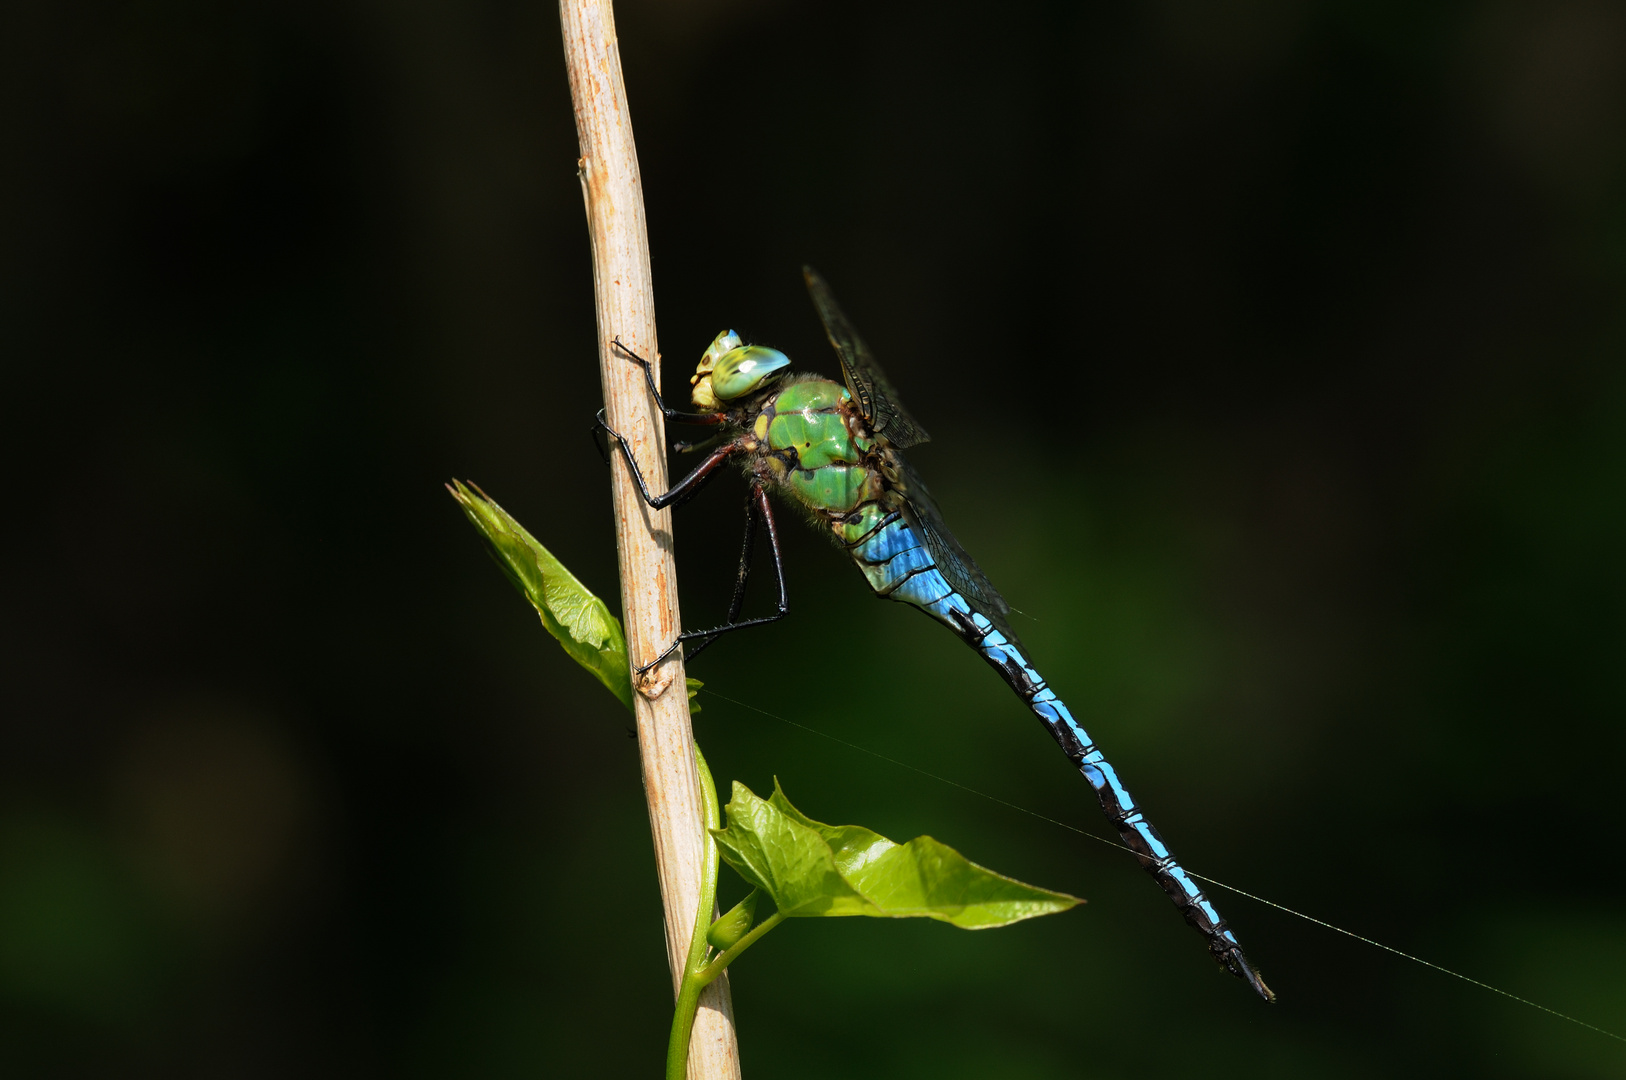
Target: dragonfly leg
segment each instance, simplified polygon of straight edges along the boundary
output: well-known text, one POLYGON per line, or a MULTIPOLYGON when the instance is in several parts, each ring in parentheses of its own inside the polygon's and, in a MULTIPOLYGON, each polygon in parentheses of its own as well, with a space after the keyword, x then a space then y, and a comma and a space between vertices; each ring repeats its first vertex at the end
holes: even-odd
MULTIPOLYGON (((742 548, 736 581, 726 620, 727 625, 737 621, 742 608, 750 572, 754 543, 756 519, 756 491, 754 487, 747 492, 745 507, 745 521, 742 548)), ((707 647, 716 640, 716 636, 709 636, 700 641, 686 656, 686 661, 692 661, 707 647)))
POLYGON ((663 653, 653 661, 637 669, 640 675, 662 662, 685 642, 700 639, 702 643, 686 658, 691 660, 723 633, 774 622, 788 613, 788 597, 776 524, 765 489, 760 482, 754 482, 747 496, 745 533, 741 560, 727 621, 718 627, 681 633, 663 653), (738 618, 743 603, 754 542, 755 516, 761 514, 766 533, 778 590, 777 608, 774 614, 745 620, 738 618))
POLYGON ((726 437, 724 433, 719 433, 706 439, 698 441, 675 441, 670 448, 675 452, 682 453, 691 453, 709 450, 723 441, 726 437))
POLYGON ((689 474, 671 486, 668 491, 660 495, 651 493, 625 439, 607 424, 604 411, 599 411, 594 430, 602 431, 617 443, 645 502, 655 510, 684 503, 701 489, 718 467, 734 454, 733 444, 723 445, 714 450, 689 474))
POLYGON ((590 427, 589 434, 595 449, 606 467, 610 466, 610 460, 608 449, 603 440, 603 429, 599 421, 590 427))
POLYGON ((723 418, 720 413, 690 413, 670 408, 665 403, 655 383, 651 363, 638 355, 616 338, 611 343, 628 357, 641 366, 645 374, 648 386, 657 406, 667 420, 679 423, 697 425, 715 425, 721 423, 723 418))

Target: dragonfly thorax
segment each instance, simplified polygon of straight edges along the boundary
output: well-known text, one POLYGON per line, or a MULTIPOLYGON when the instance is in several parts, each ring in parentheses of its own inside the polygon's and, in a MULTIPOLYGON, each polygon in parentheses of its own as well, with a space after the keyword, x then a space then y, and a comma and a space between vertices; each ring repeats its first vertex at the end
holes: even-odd
POLYGON ((780 351, 762 346, 744 346, 735 331, 727 330, 717 336, 705 352, 690 383, 694 386, 691 397, 696 406, 709 410, 720 410, 725 404, 760 390, 789 366, 790 359, 780 351))

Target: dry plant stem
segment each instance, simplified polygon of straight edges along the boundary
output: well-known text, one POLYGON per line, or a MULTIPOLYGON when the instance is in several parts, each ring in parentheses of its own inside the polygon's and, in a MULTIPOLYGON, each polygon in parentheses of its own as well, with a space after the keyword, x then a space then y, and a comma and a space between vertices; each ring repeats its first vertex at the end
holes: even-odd
MULTIPOLYGON (((599 339, 599 360, 609 423, 625 436, 649 483, 661 491, 667 486, 663 423, 650 398, 641 369, 612 344, 617 337, 631 350, 659 364, 643 197, 610 0, 561 0, 559 12, 581 153, 579 165, 591 238, 599 339)), ((702 877, 703 815, 681 656, 676 655, 652 671, 634 695, 638 740, 665 915, 665 927, 674 994, 678 992, 696 919, 702 877)), ((659 654, 680 631, 669 511, 655 512, 643 502, 619 455, 611 455, 625 630, 633 666, 659 654)), ((727 979, 717 979, 702 994, 692 1036, 687 1075, 690 1080, 731 1080, 740 1074, 727 979)))

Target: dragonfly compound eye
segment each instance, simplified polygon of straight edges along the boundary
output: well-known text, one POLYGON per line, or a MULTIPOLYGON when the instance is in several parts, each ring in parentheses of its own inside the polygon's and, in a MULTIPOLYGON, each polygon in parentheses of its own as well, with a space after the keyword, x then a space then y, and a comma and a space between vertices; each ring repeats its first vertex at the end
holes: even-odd
POLYGON ((731 350, 719 358, 711 374, 712 393, 718 401, 731 401, 760 389, 766 382, 790 365, 789 357, 777 350, 761 346, 747 346, 731 350))
POLYGON ((713 391, 711 374, 722 356, 741 347, 743 343, 737 333, 730 329, 722 332, 715 338, 704 353, 690 382, 693 387, 692 400, 696 406, 709 410, 717 410, 719 402, 713 391))

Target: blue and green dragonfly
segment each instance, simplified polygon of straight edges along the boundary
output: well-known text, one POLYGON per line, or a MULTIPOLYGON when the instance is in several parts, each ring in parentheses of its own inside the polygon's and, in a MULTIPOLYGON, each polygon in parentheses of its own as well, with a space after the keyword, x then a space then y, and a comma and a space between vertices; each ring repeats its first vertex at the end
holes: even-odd
POLYGON ((1009 606, 948 529, 927 489, 899 451, 928 440, 927 432, 906 412, 883 372, 816 272, 805 268, 806 284, 843 369, 844 384, 814 375, 790 373, 790 359, 779 350, 745 343, 731 330, 716 336, 692 376, 694 412, 677 411, 663 403, 649 363, 622 347, 626 355, 643 367, 650 390, 668 422, 720 428, 713 438, 677 449, 707 453, 697 467, 663 494, 651 493, 625 441, 599 415, 598 426, 617 442, 646 503, 657 509, 686 502, 728 461, 740 464, 748 477, 745 538, 727 621, 721 626, 682 633, 663 654, 639 670, 655 666, 685 642, 698 642, 690 658, 725 633, 778 620, 788 609, 777 528, 768 495, 772 490, 803 508, 847 550, 878 596, 913 605, 948 627, 981 655, 1015 691, 1086 779, 1123 841, 1207 943, 1213 958, 1268 1000, 1275 997, 1246 958, 1234 934, 1194 880, 1183 870, 1085 730, 1037 672, 1007 621, 1009 606), (777 610, 769 616, 740 619, 759 516, 762 520, 778 589, 777 610))

